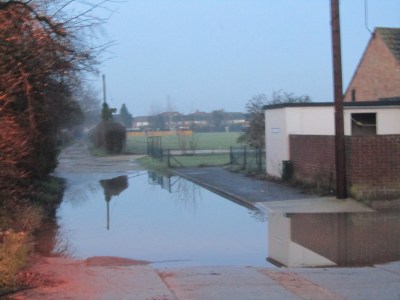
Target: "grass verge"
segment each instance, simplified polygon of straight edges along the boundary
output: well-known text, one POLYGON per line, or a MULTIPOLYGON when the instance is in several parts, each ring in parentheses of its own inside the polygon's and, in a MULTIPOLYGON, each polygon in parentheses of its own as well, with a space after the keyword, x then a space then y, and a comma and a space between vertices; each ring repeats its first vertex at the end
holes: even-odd
POLYGON ((167 175, 171 173, 171 169, 175 168, 184 167, 195 167, 218 166, 224 166, 229 164, 229 154, 217 154, 213 155, 195 155, 175 156, 170 158, 170 168, 165 160, 168 158, 163 161, 158 160, 148 156, 143 157, 137 160, 144 168, 152 170, 162 174, 167 175))
POLYGON ((5 296, 22 288, 26 288, 26 283, 22 281, 20 274, 22 269, 29 264, 34 247, 34 233, 42 224, 46 218, 55 216, 56 209, 61 201, 64 188, 64 182, 60 179, 54 177, 50 177, 45 180, 33 184, 33 192, 29 200, 21 201, 11 200, 0 194, 0 299, 5 296))
POLYGON ((144 156, 144 157, 137 159, 136 161, 142 165, 145 168, 162 174, 167 175, 171 174, 171 170, 168 167, 166 163, 166 162, 158 160, 148 156, 144 156))

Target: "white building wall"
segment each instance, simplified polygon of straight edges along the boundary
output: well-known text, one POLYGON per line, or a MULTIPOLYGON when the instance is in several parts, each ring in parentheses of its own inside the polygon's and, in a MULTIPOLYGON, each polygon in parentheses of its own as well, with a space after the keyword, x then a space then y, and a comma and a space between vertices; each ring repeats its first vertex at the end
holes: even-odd
POLYGON ((394 134, 400 134, 400 108, 396 107, 376 107, 372 108, 346 108, 344 111, 344 115, 345 135, 351 135, 351 113, 376 113, 377 115, 376 121, 377 125, 377 135, 394 134))
POLYGON ((281 178, 282 174, 282 161, 290 159, 289 154, 289 134, 296 134, 319 135, 334 135, 334 112, 333 107, 284 107, 282 108, 271 109, 265 111, 266 151, 267 173, 269 176, 281 178))
POLYGON ((333 107, 292 107, 287 109, 288 134, 324 135, 334 135, 334 111, 333 107))
POLYGON ((282 163, 283 160, 288 160, 289 156, 287 134, 286 114, 286 110, 284 107, 283 109, 265 110, 265 117, 266 146, 266 158, 267 174, 274 177, 281 177, 282 163))
MULTIPOLYGON (((293 107, 287 107, 268 109, 265 112, 266 152, 266 161, 267 167, 266 171, 269 176, 281 178, 282 174, 282 161, 286 160, 290 160, 289 153, 290 146, 289 143, 289 135, 293 134, 316 135, 335 135, 334 105, 331 106, 315 106, 293 107)), ((400 134, 400 108, 395 106, 390 107, 373 107, 344 107, 344 119, 345 135, 351 135, 351 113, 377 113, 377 135, 392 134, 400 134)))
POLYGON ((400 108, 393 108, 391 109, 386 109, 378 112, 377 119, 377 133, 378 135, 389 134, 400 134, 400 108))

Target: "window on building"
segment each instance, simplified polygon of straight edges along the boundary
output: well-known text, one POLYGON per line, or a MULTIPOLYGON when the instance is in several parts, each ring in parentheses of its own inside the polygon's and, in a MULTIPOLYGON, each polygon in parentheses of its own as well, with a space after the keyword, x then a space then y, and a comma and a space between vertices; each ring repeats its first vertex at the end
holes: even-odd
POLYGON ((352 135, 357 136, 363 136, 376 135, 376 113, 355 113, 351 114, 351 124, 352 135))

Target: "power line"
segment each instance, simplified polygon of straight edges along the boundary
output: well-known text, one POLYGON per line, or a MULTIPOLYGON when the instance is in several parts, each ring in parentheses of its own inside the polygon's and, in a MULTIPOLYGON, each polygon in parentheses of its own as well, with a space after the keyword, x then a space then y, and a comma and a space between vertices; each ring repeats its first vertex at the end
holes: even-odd
POLYGON ((372 31, 369 29, 368 22, 368 0, 365 0, 364 2, 365 6, 364 4, 365 11, 364 9, 365 16, 364 14, 365 23, 365 27, 372 35, 372 31))

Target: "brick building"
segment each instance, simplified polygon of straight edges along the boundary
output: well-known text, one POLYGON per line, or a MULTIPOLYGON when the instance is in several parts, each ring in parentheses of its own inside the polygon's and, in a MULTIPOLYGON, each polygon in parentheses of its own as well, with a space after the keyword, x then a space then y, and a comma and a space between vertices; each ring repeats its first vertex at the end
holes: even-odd
POLYGON ((369 42, 345 94, 344 101, 373 101, 390 98, 400 98, 400 28, 376 28, 369 42))
MULTIPOLYGON (((365 200, 396 200, 400 198, 400 100, 382 100, 363 102, 346 102, 344 106, 344 121, 346 145, 347 185, 349 195, 355 198, 365 200)), ((290 161, 293 168, 292 175, 296 180, 331 189, 335 188, 335 183, 334 110, 333 103, 297 103, 289 104, 270 105, 265 107, 266 133, 266 158, 267 166, 266 171, 269 176, 280 178, 284 177, 285 162, 290 161)))

